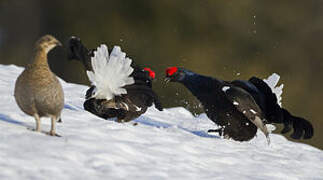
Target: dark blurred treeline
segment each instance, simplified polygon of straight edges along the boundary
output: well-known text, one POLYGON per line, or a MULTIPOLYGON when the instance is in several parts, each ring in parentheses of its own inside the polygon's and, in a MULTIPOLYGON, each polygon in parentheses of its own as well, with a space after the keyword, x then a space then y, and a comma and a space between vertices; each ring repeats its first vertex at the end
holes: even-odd
MULTIPOLYGON (((105 43, 109 46, 118 45, 137 63, 143 66, 148 66, 156 71, 158 80, 154 84, 154 88, 161 97, 162 101, 166 107, 183 106, 198 114, 200 110, 198 103, 188 91, 178 84, 171 84, 165 85, 163 81, 164 69, 169 66, 183 66, 196 72, 227 80, 240 79, 247 79, 252 76, 264 78, 275 72, 281 75, 281 82, 285 84, 283 98, 283 105, 293 113, 308 119, 313 123, 315 130, 314 138, 305 142, 323 148, 323 129, 321 117, 323 98, 322 88, 323 66, 323 51, 321 50, 323 41, 323 1, 312 0, 304 1, 285 0, 281 1, 270 1, 248 0, 241 1, 223 0, 184 0, 170 1, 162 0, 158 1, 128 0, 105 1, 101 0, 82 1, 8 0, 0 0, 0 64, 7 64, 26 65, 31 53, 32 45, 41 35, 50 34, 54 35, 64 43, 72 35, 80 37, 85 45, 92 48, 96 47, 101 43, 105 43)), ((81 64, 74 61, 67 61, 65 48, 57 48, 49 54, 50 65, 55 73, 68 82, 88 84, 85 72, 81 64)))

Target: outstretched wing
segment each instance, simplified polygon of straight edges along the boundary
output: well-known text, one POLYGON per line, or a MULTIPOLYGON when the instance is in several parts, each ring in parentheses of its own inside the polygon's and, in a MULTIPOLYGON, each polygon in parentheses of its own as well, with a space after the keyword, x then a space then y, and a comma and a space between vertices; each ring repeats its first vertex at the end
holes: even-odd
POLYGON ((228 100, 230 100, 237 110, 244 114, 252 123, 264 133, 268 140, 269 131, 265 125, 264 121, 265 121, 263 114, 259 106, 258 106, 253 98, 248 92, 241 88, 232 86, 223 86, 222 90, 225 94, 228 100))
POLYGON ((115 46, 112 51, 110 55, 109 54, 107 46, 103 44, 97 48, 97 49, 94 53, 94 57, 91 58, 92 71, 87 71, 87 75, 92 85, 96 86, 96 91, 93 97, 99 99, 105 99, 109 100, 113 98, 113 97, 117 95, 126 94, 127 92, 124 86, 129 85, 134 83, 134 79, 130 76, 134 69, 130 66, 132 61, 130 58, 126 57, 126 53, 122 52, 120 46, 115 46))

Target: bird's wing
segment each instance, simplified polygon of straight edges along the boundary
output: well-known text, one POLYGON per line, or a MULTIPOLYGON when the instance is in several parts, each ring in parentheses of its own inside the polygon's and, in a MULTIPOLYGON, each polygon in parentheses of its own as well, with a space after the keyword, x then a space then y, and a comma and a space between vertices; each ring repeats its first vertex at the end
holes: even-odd
POLYGON ((241 88, 232 86, 224 86, 223 85, 222 90, 225 94, 228 100, 230 100, 237 110, 244 114, 250 121, 264 133, 268 140, 268 138, 269 132, 264 122, 265 120, 262 112, 260 108, 256 103, 255 101, 249 93, 241 88))
POLYGON ((145 112, 147 108, 147 107, 142 106, 134 104, 128 97, 123 97, 119 96, 115 98, 114 99, 102 101, 102 103, 101 104, 103 109, 114 109, 119 110, 117 109, 123 110, 127 112, 139 112, 137 113, 145 112))
POLYGON ((127 92, 125 88, 122 88, 126 85, 134 84, 134 79, 130 76, 134 69, 130 66, 132 61, 130 58, 126 57, 126 53, 122 52, 120 46, 115 46, 112 51, 110 55, 109 54, 107 46, 103 44, 97 48, 97 49, 94 53, 94 57, 91 58, 92 71, 87 71, 87 75, 92 85, 96 86, 96 92, 94 95, 95 98, 100 99, 105 99, 109 100, 113 98, 113 97, 117 95, 126 94, 127 92))
MULTIPOLYGON (((137 99, 137 101, 138 102, 140 102, 144 104, 144 106, 148 106, 148 107, 152 106, 152 102, 153 103, 155 104, 155 108, 159 110, 159 111, 163 111, 163 107, 159 99, 158 95, 154 92, 152 88, 146 85, 138 84, 132 84, 134 85, 127 86, 125 87, 129 93, 129 97, 131 95, 133 95, 131 99, 137 99)), ((136 101, 132 101, 135 102, 136 102, 136 101)))

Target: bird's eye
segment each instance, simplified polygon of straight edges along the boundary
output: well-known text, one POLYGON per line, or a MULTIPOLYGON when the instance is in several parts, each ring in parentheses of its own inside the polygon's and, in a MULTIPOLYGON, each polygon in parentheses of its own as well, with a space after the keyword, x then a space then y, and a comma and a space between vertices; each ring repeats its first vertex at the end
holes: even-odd
POLYGON ((97 90, 97 88, 95 87, 92 92, 92 96, 94 96, 96 94, 97 90))

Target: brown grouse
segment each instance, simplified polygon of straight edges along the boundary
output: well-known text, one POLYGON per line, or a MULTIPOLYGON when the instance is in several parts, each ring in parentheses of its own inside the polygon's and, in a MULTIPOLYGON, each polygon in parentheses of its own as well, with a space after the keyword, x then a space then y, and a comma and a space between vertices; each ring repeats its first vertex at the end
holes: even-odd
POLYGON ((34 49, 34 53, 31 64, 29 64, 18 78, 16 82, 14 93, 15 99, 18 105, 22 111, 29 115, 34 117, 36 121, 36 131, 41 132, 41 125, 40 118, 45 116, 51 118, 51 129, 49 134, 53 136, 56 135, 56 121, 60 118, 61 114, 64 104, 64 95, 61 84, 55 75, 50 69, 47 60, 47 53, 56 46, 62 44, 56 39, 50 35, 45 35, 38 40, 35 45, 34 49))

